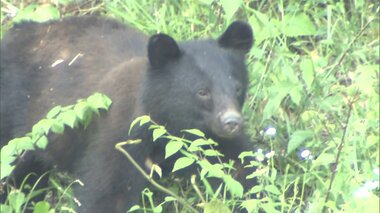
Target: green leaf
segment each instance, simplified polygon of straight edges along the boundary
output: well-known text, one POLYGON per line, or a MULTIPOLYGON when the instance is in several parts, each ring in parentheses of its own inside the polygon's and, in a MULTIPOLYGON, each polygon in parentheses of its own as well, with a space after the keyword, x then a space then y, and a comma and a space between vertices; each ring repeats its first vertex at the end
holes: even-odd
POLYGON ((222 178, 225 174, 224 175, 223 165, 219 164, 213 164, 207 163, 209 164, 204 164, 205 166, 201 168, 203 168, 202 172, 203 178, 206 173, 207 173, 207 177, 211 177, 222 178))
POLYGON ((182 157, 180 158, 175 162, 172 172, 174 172, 187 167, 194 163, 195 161, 194 159, 186 157, 182 157))
POLYGON ((200 138, 198 139, 197 139, 192 142, 191 143, 188 149, 188 151, 193 152, 203 150, 203 147, 201 146, 216 146, 219 144, 214 141, 210 139, 207 139, 207 140, 204 138, 200 138))
POLYGON ((14 162, 14 159, 15 161, 17 157, 16 156, 17 152, 16 151, 16 146, 8 145, 6 145, 2 147, 1 150, 0 154, 1 154, 0 158, 1 160, 0 162, 5 164, 9 164, 14 162))
POLYGON ((49 213, 50 205, 47 201, 41 201, 37 203, 34 208, 33 213, 49 213))
POLYGON ((299 106, 301 101, 302 95, 302 91, 300 86, 297 86, 295 87, 291 90, 289 94, 292 101, 298 106, 299 106))
POLYGON ((283 32, 285 36, 292 37, 303 36, 316 35, 317 31, 313 23, 306 14, 297 14, 295 15, 291 14, 287 14, 284 16, 283 27, 283 32))
POLYGON ((263 116, 263 120, 269 119, 275 113, 277 112, 280 107, 280 105, 283 99, 286 97, 293 87, 293 84, 289 82, 281 82, 281 83, 272 89, 270 98, 264 109, 263 116))
POLYGON ((379 65, 361 65, 355 70, 356 75, 353 80, 354 80, 354 84, 361 92, 370 96, 372 95, 376 95, 378 90, 378 73, 377 69, 379 69, 379 65))
POLYGON ((276 179, 277 175, 277 170, 274 168, 271 169, 270 179, 272 183, 274 183, 276 179))
POLYGON ((51 128, 51 131, 57 134, 63 134, 64 130, 64 124, 61 122, 58 121, 54 123, 51 128))
POLYGON ((255 156, 253 152, 254 151, 245 151, 241 153, 239 153, 241 154, 237 157, 242 160, 243 163, 244 158, 249 157, 254 157, 255 156))
POLYGON ((197 129, 185 129, 187 130, 183 130, 183 132, 186 132, 191 134, 194 135, 204 138, 205 136, 205 134, 201 131, 197 129))
POLYGON ((112 100, 107 96, 103 94, 102 95, 104 105, 106 108, 104 109, 108 110, 109 110, 109 109, 112 104, 112 100))
POLYGON ((162 213, 163 209, 161 204, 153 208, 153 213, 162 213))
POLYGON ((253 10, 253 14, 250 18, 249 21, 253 28, 255 32, 255 45, 259 45, 263 41, 267 39, 276 37, 280 36, 280 31, 279 27, 280 23, 277 19, 273 18, 269 18, 267 14, 262 13, 256 10, 253 10))
POLYGON ((203 154, 206 156, 222 156, 224 155, 219 152, 219 151, 211 149, 206 149, 208 150, 205 150, 203 154))
POLYGON ((151 121, 151 120, 150 116, 144 115, 146 116, 141 116, 140 119, 141 117, 139 125, 142 126, 147 123, 151 121))
POLYGON ((58 3, 62 5, 67 6, 72 3, 76 1, 77 0, 58 0, 58 3))
POLYGON ((131 207, 127 212, 133 212, 141 209, 142 208, 138 205, 135 205, 131 207))
POLYGON ((17 138, 13 139, 7 143, 9 144, 7 145, 14 146, 14 149, 15 153, 19 154, 21 152, 19 151, 30 150, 34 150, 34 145, 33 147, 32 139, 29 137, 20 137, 22 138, 17 138))
POLYGON ((200 2, 204 4, 210 5, 215 1, 213 0, 200 0, 200 2))
POLYGON ((202 169, 200 175, 201 180, 203 180, 206 174, 208 173, 210 168, 211 168, 211 165, 209 161, 205 160, 198 160, 197 163, 202 169))
POLYGON ((160 127, 153 130, 153 141, 155 141, 159 138, 165 134, 166 134, 167 131, 166 130, 164 127, 160 126, 160 127))
POLYGON ((281 64, 281 73, 279 76, 282 74, 288 78, 286 80, 282 80, 279 85, 279 86, 287 88, 288 87, 292 88, 290 90, 295 87, 298 86, 299 82, 299 80, 298 73, 297 73, 292 65, 285 61, 282 63, 281 64))
POLYGON ((313 168, 320 166, 328 166, 336 160, 336 156, 332 154, 328 153, 324 153, 320 154, 313 162, 312 167, 313 168))
POLYGON ((96 93, 87 98, 88 105, 89 104, 93 107, 97 109, 103 109, 108 110, 108 109, 112 102, 108 97, 104 95, 99 93, 96 93))
POLYGON ((61 112, 62 107, 59 105, 57 106, 56 106, 47 113, 46 117, 49 119, 53 118, 61 112))
POLYGON ((44 135, 40 136, 40 137, 36 143, 37 147, 43 149, 45 149, 48 144, 48 140, 46 136, 44 135))
POLYGON ((13 18, 14 22, 29 21, 27 20, 38 22, 45 22, 49 20, 59 19, 60 17, 60 13, 58 9, 52 5, 48 4, 44 4, 40 5, 36 4, 31 4, 26 7, 22 9, 19 11, 14 19, 13 18))
POLYGON ((252 194, 254 194, 262 192, 264 189, 265 188, 261 185, 258 185, 254 186, 250 189, 249 193, 252 194))
POLYGON ((230 20, 237 11, 242 4, 242 1, 240 0, 220 0, 220 3, 225 13, 225 18, 226 20, 230 20))
POLYGON ((277 210, 272 206, 274 206, 271 202, 270 204, 268 203, 263 203, 259 206, 265 211, 263 212, 277 213, 281 212, 277 210))
POLYGON ((289 154, 299 147, 304 141, 313 137, 314 136, 314 132, 309 130, 300 130, 296 131, 291 135, 290 140, 288 144, 287 150, 287 154, 289 154))
POLYGON ((74 110, 67 110, 69 111, 62 112, 58 117, 58 119, 61 119, 63 123, 70 127, 70 128, 74 128, 75 124, 77 120, 77 118, 76 114, 74 110))
POLYGON ((164 202, 167 202, 176 201, 177 199, 171 196, 166 196, 164 200, 166 201, 164 202))
POLYGON ((86 102, 85 101, 81 101, 76 104, 75 103, 74 109, 73 109, 76 114, 77 117, 81 120, 83 120, 85 118, 85 114, 88 113, 89 108, 86 102))
POLYGON ((246 200, 242 202, 241 206, 247 210, 247 212, 252 212, 256 209, 259 209, 259 205, 261 202, 260 200, 256 199, 249 199, 251 200, 246 200))
POLYGON ((14 207, 12 208, 15 209, 21 209, 26 200, 24 193, 23 192, 14 190, 9 193, 7 198, 9 202, 10 206, 14 207))
POLYGON ((229 175, 225 175, 224 174, 223 179, 230 193, 234 196, 240 198, 243 196, 244 190, 243 186, 239 182, 234 179, 229 175))
POLYGON ((300 64, 300 68, 302 72, 302 76, 308 90, 310 90, 313 82, 314 80, 314 70, 313 61, 309 58, 304 58, 301 62, 300 64))
POLYGON ((132 121, 131 125, 130 126, 128 134, 130 135, 132 129, 138 122, 140 127, 141 126, 142 126, 147 123, 151 121, 150 116, 146 115, 145 115, 138 117, 132 121))
POLYGON ((231 211, 226 204, 225 204, 219 200, 214 200, 210 202, 209 202, 204 205, 204 213, 231 213, 231 211))
POLYGON ((165 150, 165 159, 166 159, 176 153, 182 148, 183 144, 182 142, 178 141, 171 141, 166 145, 165 150))
POLYGON ((12 208, 8 205, 4 204, 0 204, 0 209, 1 209, 3 213, 12 213, 13 212, 12 208))
POLYGON ((54 124, 55 123, 55 119, 42 119, 36 124, 32 127, 32 134, 35 135, 48 134, 51 128, 54 124))
POLYGON ((0 172, 0 180, 2 180, 4 178, 9 176, 12 172, 15 167, 16 166, 11 166, 11 165, 2 161, 3 162, 0 162, 1 171, 0 172))
POLYGON ((192 142, 190 146, 199 146, 210 145, 214 146, 219 144, 214 141, 210 139, 207 139, 207 140, 203 138, 199 138, 201 139, 197 139, 192 142))
POLYGON ((267 187, 266 185, 264 189, 266 190, 266 191, 276 195, 280 195, 281 193, 278 188, 274 185, 267 185, 267 187))

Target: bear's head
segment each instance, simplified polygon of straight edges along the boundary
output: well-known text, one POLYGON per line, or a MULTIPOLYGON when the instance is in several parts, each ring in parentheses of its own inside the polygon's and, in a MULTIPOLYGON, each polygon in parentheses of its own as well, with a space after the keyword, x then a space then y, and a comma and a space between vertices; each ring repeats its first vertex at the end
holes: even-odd
POLYGON ((247 86, 247 72, 245 62, 245 55, 253 45, 253 32, 249 25, 239 20, 230 25, 226 31, 216 40, 200 40, 177 43, 173 38, 164 34, 158 34, 151 37, 148 46, 148 57, 150 66, 145 77, 142 98, 142 103, 145 112, 149 114, 153 120, 167 128, 170 133, 177 134, 183 129, 199 129, 210 137, 225 138, 232 138, 236 136, 242 131, 243 121, 241 110, 247 86))

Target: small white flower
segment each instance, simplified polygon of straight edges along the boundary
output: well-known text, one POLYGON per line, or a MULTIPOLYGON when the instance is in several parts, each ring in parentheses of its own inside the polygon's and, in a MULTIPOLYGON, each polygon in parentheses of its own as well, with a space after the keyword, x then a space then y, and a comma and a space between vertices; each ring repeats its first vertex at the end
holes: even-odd
POLYGON ((265 157, 269 159, 270 158, 274 156, 275 155, 275 151, 272 151, 267 153, 266 152, 265 157))
POLYGON ((373 169, 374 174, 378 176, 380 176, 380 173, 379 168, 374 168, 376 169, 373 169))
POLYGON ((379 187, 379 181, 368 181, 364 184, 363 188, 366 188, 367 190, 371 190, 370 191, 375 189, 379 187))
POLYGON ((263 150, 259 148, 258 150, 257 148, 257 153, 262 153, 263 151, 263 150))
POLYGON ((370 193, 366 188, 362 187, 358 189, 354 194, 355 197, 364 198, 368 198, 370 195, 370 193))
POLYGON ((311 155, 311 154, 310 150, 304 149, 306 150, 303 150, 300 154, 301 157, 305 159, 310 157, 311 155))
POLYGON ((256 160, 260 162, 264 161, 265 157, 264 159, 264 155, 258 155, 257 157, 256 155, 256 160))
POLYGON ((373 181, 368 181, 353 194, 357 197, 364 198, 368 198, 370 195, 372 190, 373 190, 379 187, 379 181, 377 180, 371 180, 373 181))
POLYGON ((266 129, 264 134, 267 136, 268 136, 272 137, 276 135, 276 129, 274 127, 270 127, 266 129))

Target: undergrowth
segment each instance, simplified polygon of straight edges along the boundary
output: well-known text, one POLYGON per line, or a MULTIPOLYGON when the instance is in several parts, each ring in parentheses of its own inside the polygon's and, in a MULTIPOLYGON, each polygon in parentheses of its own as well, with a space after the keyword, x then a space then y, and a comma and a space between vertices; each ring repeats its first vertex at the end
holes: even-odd
MULTIPOLYGON (((258 198, 240 200, 241 206, 251 212, 263 211, 270 212, 379 212, 379 11, 380 7, 378 1, 352 0, 315 0, 311 1, 279 0, 259 1, 239 0, 235 1, 221 0, 178 1, 174 0, 139 0, 85 1, 56 0, 49 3, 41 3, 30 1, 2 1, 1 13, 2 35, 13 24, 26 19, 41 21, 72 15, 98 14, 120 20, 148 34, 164 32, 180 40, 200 38, 208 36, 217 37, 234 19, 241 19, 249 22, 254 29, 255 43, 247 59, 249 71, 249 88, 245 105, 243 110, 246 121, 246 130, 259 149, 244 153, 241 157, 253 156, 256 160, 249 163, 258 169, 247 178, 257 178, 259 184, 250 190, 258 198)), ((149 201, 146 206, 158 212, 163 211, 160 204, 154 203, 152 192, 144 191, 149 201)), ((181 193, 183 199, 192 204, 203 192, 186 193, 186 190, 181 193)), ((182 209, 175 200, 170 197, 162 204, 178 213, 182 209)), ((14 203, 15 212, 22 212, 23 205, 16 202, 11 192, 8 204, 14 203)), ((36 205, 35 212, 45 212, 52 211, 51 207, 44 208, 36 205)), ((206 205, 225 207, 218 201, 207 200, 206 205)), ((60 212, 66 210, 58 207, 54 211, 60 212)), ((227 212, 222 208, 214 211, 227 212)), ((222 203, 229 203, 228 199, 222 203)))

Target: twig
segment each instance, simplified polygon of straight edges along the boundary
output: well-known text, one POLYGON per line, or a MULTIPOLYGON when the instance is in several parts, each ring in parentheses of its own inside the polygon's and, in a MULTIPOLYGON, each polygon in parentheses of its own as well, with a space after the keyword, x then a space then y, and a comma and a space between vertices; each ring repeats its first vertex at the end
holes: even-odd
POLYGON ((336 157, 335 162, 332 166, 332 173, 330 179, 330 181, 326 195, 326 196, 323 209, 322 212, 325 212, 326 210, 326 203, 328 202, 332 186, 333 182, 335 178, 336 173, 339 162, 340 156, 346 140, 345 140, 347 133, 347 129, 351 115, 353 109, 353 105, 357 100, 356 98, 358 94, 358 91, 356 91, 356 92, 353 99, 349 101, 349 105, 348 114, 347 118, 344 124, 343 134, 341 140, 341 141, 338 147, 338 152, 336 157))
POLYGON ((194 189, 198 195, 201 199, 203 203, 206 203, 206 201, 202 195, 202 194, 199 188, 196 184, 196 175, 192 175, 191 178, 191 183, 194 189))
POLYGON ((354 38, 348 45, 348 46, 343 53, 337 62, 333 65, 332 66, 325 77, 326 80, 327 78, 335 69, 337 67, 342 63, 345 57, 351 48, 358 38, 359 38, 369 25, 374 19, 375 18, 372 18, 365 24, 354 38))
POLYGON ((129 141, 120 142, 115 145, 115 148, 119 151, 123 153, 139 172, 143 175, 143 177, 147 180, 155 187, 161 191, 171 196, 172 196, 180 203, 184 206, 188 208, 191 212, 198 213, 198 211, 194 208, 182 198, 173 192, 167 189, 152 179, 140 166, 126 150, 121 147, 124 145, 135 143, 140 141, 142 140, 127 140, 129 141))

